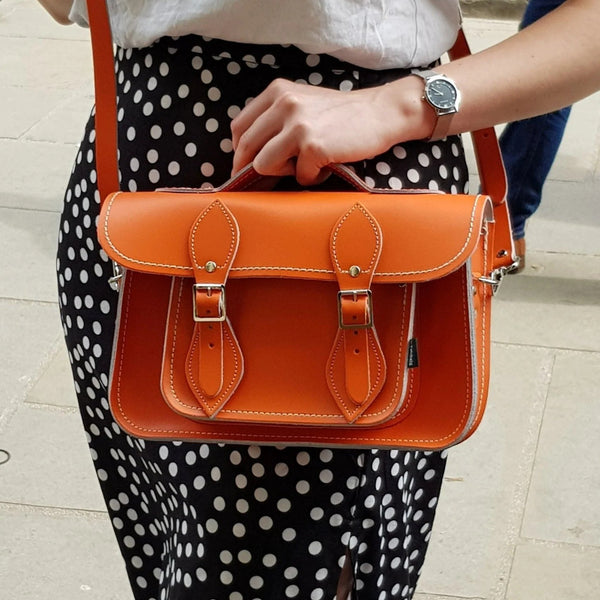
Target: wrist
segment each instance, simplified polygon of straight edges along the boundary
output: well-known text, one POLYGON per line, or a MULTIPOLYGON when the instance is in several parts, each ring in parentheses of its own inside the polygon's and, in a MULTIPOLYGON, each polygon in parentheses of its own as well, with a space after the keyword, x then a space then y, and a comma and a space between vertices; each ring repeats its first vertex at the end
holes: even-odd
POLYGON ((389 115, 390 120, 389 125, 390 135, 392 136, 391 145, 404 141, 423 139, 429 139, 436 125, 437 117, 433 108, 423 98, 424 85, 422 79, 414 75, 410 75, 389 84, 382 86, 381 92, 384 97, 385 107, 385 114, 389 115))

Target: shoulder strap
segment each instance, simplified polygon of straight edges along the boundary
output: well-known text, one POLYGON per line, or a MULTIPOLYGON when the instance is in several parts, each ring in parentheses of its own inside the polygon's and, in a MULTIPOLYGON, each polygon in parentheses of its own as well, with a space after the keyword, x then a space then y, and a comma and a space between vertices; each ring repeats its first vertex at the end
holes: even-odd
MULTIPOLYGON (((119 190, 117 152, 117 93, 114 73, 115 67, 111 31, 105 0, 87 0, 87 5, 91 34, 94 70, 95 97, 96 161, 98 188, 102 202, 109 193, 119 190)), ((509 216, 506 200, 506 178, 497 139, 494 128, 487 128, 471 133, 481 182, 482 191, 492 198, 496 223, 495 234, 495 258, 494 269, 509 267, 512 263, 513 250, 509 216)), ((461 29, 455 44, 449 53, 452 60, 466 56, 471 53, 464 33, 461 29)))

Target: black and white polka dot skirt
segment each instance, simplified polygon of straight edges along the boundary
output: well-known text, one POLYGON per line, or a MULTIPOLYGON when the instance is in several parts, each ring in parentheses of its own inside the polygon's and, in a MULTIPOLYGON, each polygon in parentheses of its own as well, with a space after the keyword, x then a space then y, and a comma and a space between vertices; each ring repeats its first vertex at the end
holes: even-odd
MULTIPOLYGON (((58 270, 60 305, 75 385, 96 471, 126 566, 135 600, 285 600, 335 599, 342 566, 347 559, 354 579, 350 598, 362 600, 411 599, 425 557, 444 469, 444 457, 441 453, 268 447, 144 441, 124 434, 113 421, 107 401, 108 376, 118 294, 107 285, 112 267, 96 240, 95 222, 99 207, 94 157, 94 122, 92 114, 81 145, 66 194, 59 237, 58 270)), ((307 55, 293 47, 240 45, 192 36, 177 39, 165 38, 145 50, 117 50, 121 188, 136 191, 163 186, 219 185, 229 177, 233 155, 229 123, 245 103, 278 77, 346 90, 369 86, 404 75, 406 71, 371 72, 325 56, 307 55)), ((396 146, 383 155, 353 166, 372 185, 391 188, 418 187, 460 192, 466 187, 467 171, 458 137, 435 143, 414 142, 396 146)))

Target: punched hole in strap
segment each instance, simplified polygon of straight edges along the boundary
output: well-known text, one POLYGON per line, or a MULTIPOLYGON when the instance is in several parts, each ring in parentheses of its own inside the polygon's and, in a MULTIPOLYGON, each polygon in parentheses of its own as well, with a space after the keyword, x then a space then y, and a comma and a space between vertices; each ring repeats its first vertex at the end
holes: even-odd
POLYGON ((370 289, 364 289, 362 290, 344 290, 338 291, 338 311, 339 327, 342 329, 364 329, 373 327, 373 313, 372 294, 370 289), (360 315, 363 320, 358 320, 360 315), (351 306, 352 311, 348 310, 351 306), (347 303, 352 302, 352 304, 347 303))

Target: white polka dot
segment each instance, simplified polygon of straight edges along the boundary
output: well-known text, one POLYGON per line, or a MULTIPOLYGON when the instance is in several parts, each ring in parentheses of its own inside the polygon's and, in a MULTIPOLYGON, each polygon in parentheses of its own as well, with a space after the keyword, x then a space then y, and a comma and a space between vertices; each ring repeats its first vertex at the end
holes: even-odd
POLYGON ((252 559, 252 554, 247 550, 242 550, 238 553, 237 557, 240 562, 244 564, 248 564, 252 559))
POLYGON ((232 583, 233 579, 233 575, 228 571, 222 571, 220 574, 220 580, 224 585, 228 585, 232 583))
POLYGON ((263 563, 266 567, 270 567, 274 566, 277 562, 277 557, 273 554, 266 554, 263 558, 263 563))
POLYGON ((179 97, 183 99, 187 97, 189 95, 190 91, 189 86, 185 85, 187 84, 182 84, 178 89, 177 93, 179 97))
POLYGON ((210 101, 219 101, 221 98, 221 93, 219 89, 215 87, 212 87, 208 90, 207 95, 210 101))
POLYGON ((277 503, 277 507, 280 512, 288 512, 291 508, 291 502, 286 498, 281 498, 277 503))
MULTIPOLYGON (((212 176, 214 173, 214 166, 210 163, 206 162, 202 164, 200 169, 203 176, 208 177, 212 176)), ((264 467, 261 466, 263 465, 254 465, 253 468, 253 473, 254 471, 254 467, 261 468, 263 468, 262 469, 264 473, 264 467)))
POLYGON ((321 553, 322 549, 322 545, 319 541, 314 541, 309 544, 309 548, 308 549, 310 554, 314 556, 315 556, 321 553))
POLYGON ((267 491, 263 488, 257 488, 254 493, 254 496, 257 501, 262 502, 266 501, 268 497, 268 495, 267 491))
POLYGON ((430 164, 430 160, 428 156, 424 153, 420 153, 418 156, 418 161, 420 165, 424 167, 428 167, 430 164))
POLYGON ((179 121, 175 123, 173 127, 173 131, 175 135, 180 136, 184 134, 185 130, 185 126, 183 122, 179 121))
POLYGON ((404 147, 399 145, 393 147, 393 153, 396 158, 401 159, 401 160, 406 158, 407 157, 407 153, 404 147))
POLYGON ((302 451, 297 454, 296 459, 297 463, 301 466, 305 466, 309 464, 310 460, 310 456, 308 452, 302 451))
POLYGON ((381 161, 376 164, 376 169, 380 174, 384 175, 388 175, 391 171, 390 165, 385 162, 381 161))
POLYGON ((220 141, 220 148, 222 152, 227 153, 229 153, 233 151, 232 140, 226 138, 220 141))
POLYGON ((227 114, 230 119, 234 119, 241 111, 240 107, 236 106, 237 105, 231 105, 227 110, 227 114))
POLYGON ((420 176, 419 172, 415 169, 409 169, 407 172, 407 177, 411 183, 416 183, 420 180, 420 176))
POLYGON ((323 77, 320 73, 314 72, 309 74, 308 81, 311 85, 320 85, 323 81, 323 77))

